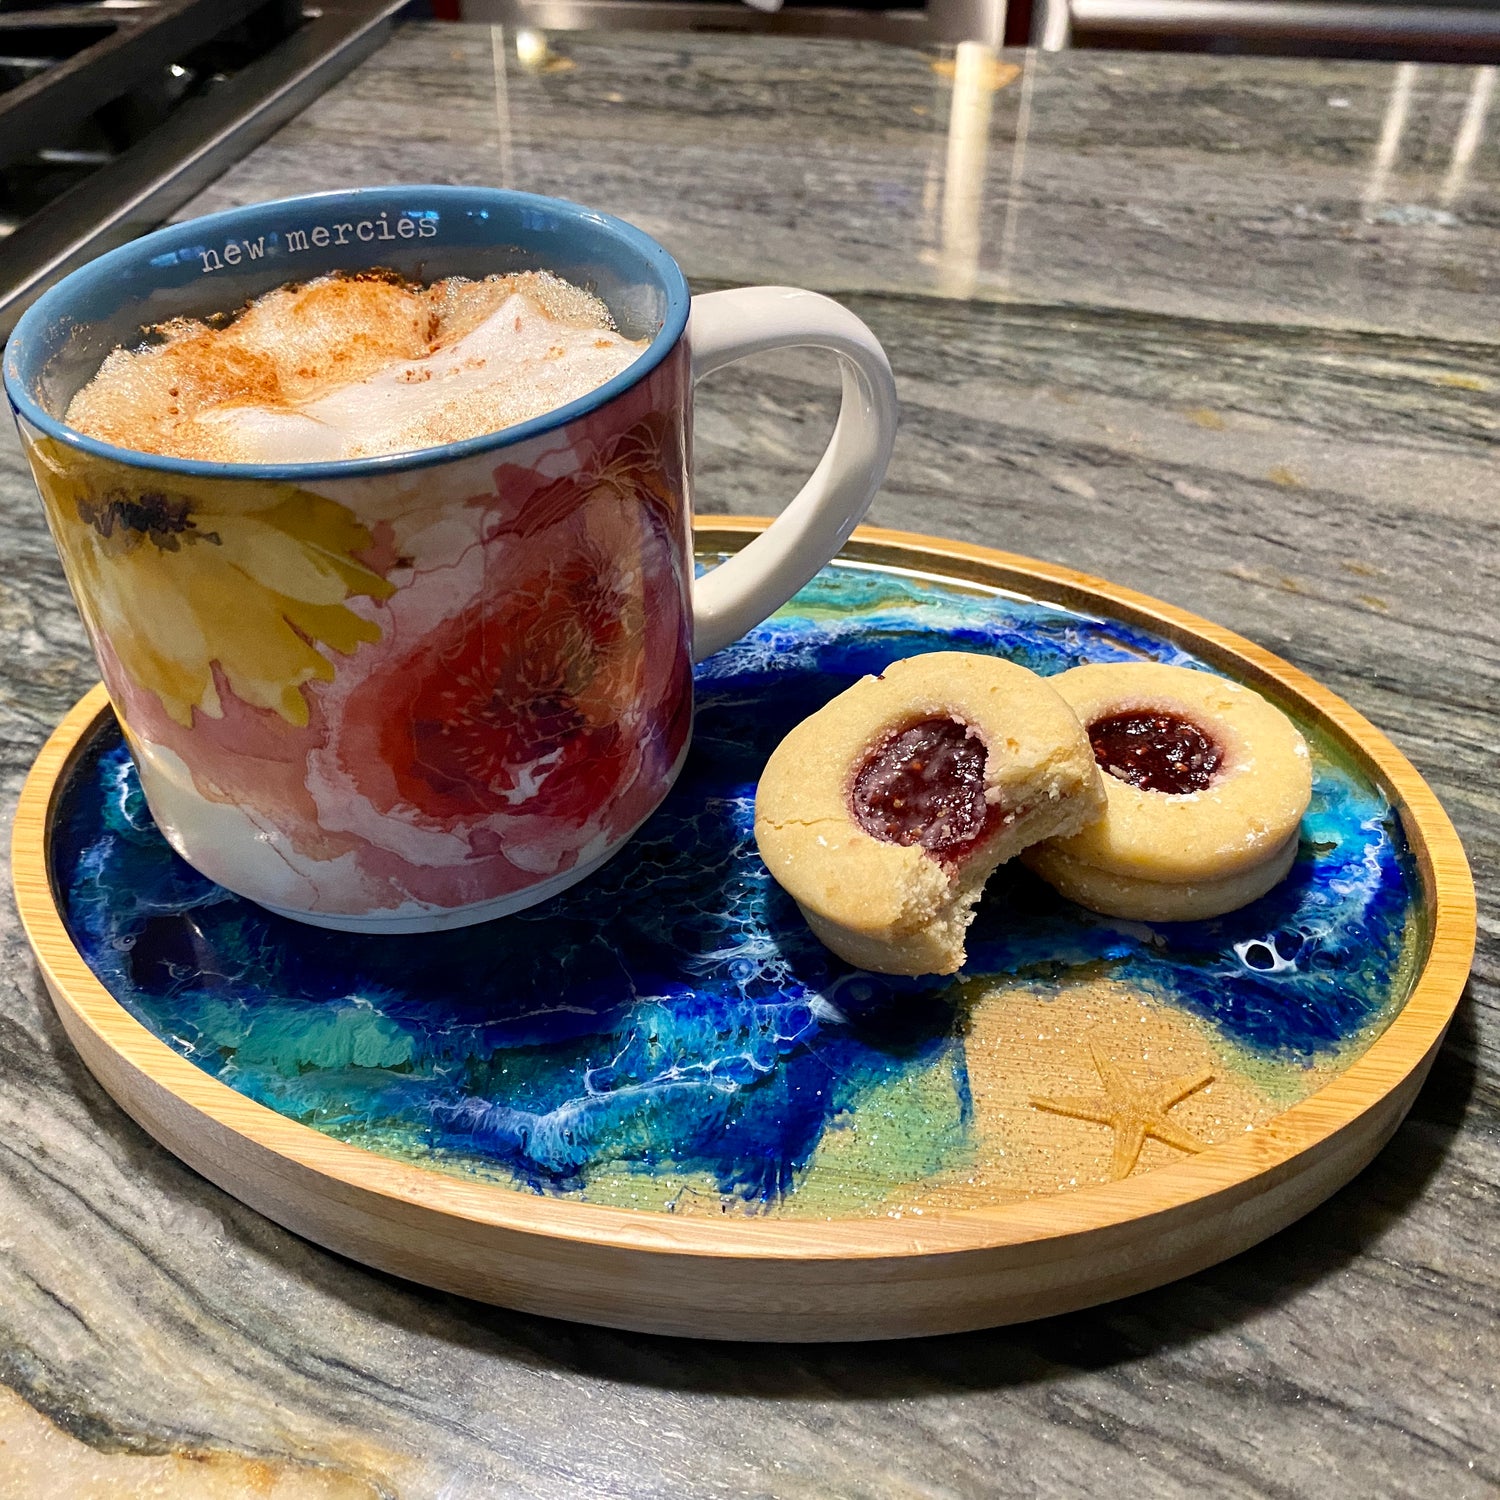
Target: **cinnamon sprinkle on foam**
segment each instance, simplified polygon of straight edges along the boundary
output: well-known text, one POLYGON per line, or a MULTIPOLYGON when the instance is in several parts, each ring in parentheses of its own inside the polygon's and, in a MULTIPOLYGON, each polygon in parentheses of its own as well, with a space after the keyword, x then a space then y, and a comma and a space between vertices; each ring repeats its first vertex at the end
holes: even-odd
POLYGON ((214 462, 318 462, 416 450, 481 436, 546 413, 586 394, 625 369, 647 345, 620 336, 602 300, 545 271, 475 279, 452 277, 422 288, 379 275, 334 276, 272 290, 224 325, 179 318, 150 331, 154 340, 136 349, 115 349, 66 409, 67 424, 96 439, 136 451, 214 462))

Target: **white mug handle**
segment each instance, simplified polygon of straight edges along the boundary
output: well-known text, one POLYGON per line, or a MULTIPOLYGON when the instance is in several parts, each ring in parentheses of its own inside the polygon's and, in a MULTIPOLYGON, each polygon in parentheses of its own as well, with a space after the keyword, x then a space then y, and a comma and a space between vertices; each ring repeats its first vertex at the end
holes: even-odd
POLYGON ((827 349, 839 357, 843 399, 834 433, 812 476, 776 520, 742 550, 698 579, 694 586, 694 661, 700 660, 727 646, 780 607, 833 557, 865 513, 884 479, 897 426, 897 397, 889 362, 877 339, 860 319, 835 301, 813 292, 783 287, 749 287, 694 296, 688 333, 694 384, 710 372, 739 359, 785 346, 827 349))

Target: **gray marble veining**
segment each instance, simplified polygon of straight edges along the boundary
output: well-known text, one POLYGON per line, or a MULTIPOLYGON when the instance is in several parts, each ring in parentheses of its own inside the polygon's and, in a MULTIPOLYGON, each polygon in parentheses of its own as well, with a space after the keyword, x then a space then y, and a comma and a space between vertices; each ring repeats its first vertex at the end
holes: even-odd
MULTIPOLYGON (((554 72, 506 71, 508 144, 501 137, 488 30, 410 30, 207 193, 198 206, 395 177, 500 181, 567 194, 631 216, 671 245, 698 287, 779 278, 839 291, 887 344, 901 385, 904 429, 874 521, 999 545, 1095 572, 1208 615, 1276 649, 1341 693, 1398 740, 1459 823, 1480 885, 1482 940, 1470 992, 1413 1115, 1373 1166, 1329 1203, 1265 1245, 1185 1282, 1099 1310, 1009 1330, 872 1348, 731 1347, 649 1339, 511 1315, 373 1275, 288 1235, 192 1175, 122 1116, 77 1061, 48 1006, 12 913, 0 922, 0 1380, 95 1447, 122 1451, 229 1450, 346 1477, 359 1493, 413 1500, 515 1497, 1428 1496, 1466 1500, 1500 1491, 1500 1284, 1495 1227, 1500 1206, 1500 791, 1500 507, 1495 484, 1496 157, 1484 143, 1446 214, 1380 216, 1380 204, 1441 206, 1468 70, 1420 69, 1411 82, 1405 145, 1368 217, 1363 196, 1396 69, 1362 65, 1076 55, 1037 63, 1020 214, 1006 262, 1002 197, 1016 180, 1009 156, 990 156, 974 298, 944 296, 940 202, 951 81, 920 53, 710 37, 559 38, 554 72)), ((21 460, 9 435, 0 444, 3 783, 7 807, 43 735, 95 676, 21 460)), ((716 374, 699 392, 697 488, 703 510, 773 511, 799 484, 833 419, 828 371, 785 355, 716 374)), ((994 142, 1013 141, 1023 73, 993 97, 994 142)))
POLYGON ((1468 163, 1453 164, 1475 70, 1432 65, 1402 71, 1384 64, 1179 57, 1170 63, 1109 53, 1035 54, 956 73, 952 57, 878 46, 760 37, 750 46, 712 35, 554 37, 554 56, 537 70, 521 68, 502 31, 408 33, 229 174, 184 212, 327 186, 407 180, 493 183, 573 198, 641 223, 700 276, 790 282, 819 289, 918 292, 1117 307, 1211 318, 1362 327, 1493 342, 1500 277, 1500 140, 1482 138, 1468 163), (1396 122, 1388 166, 1381 147, 1396 122))

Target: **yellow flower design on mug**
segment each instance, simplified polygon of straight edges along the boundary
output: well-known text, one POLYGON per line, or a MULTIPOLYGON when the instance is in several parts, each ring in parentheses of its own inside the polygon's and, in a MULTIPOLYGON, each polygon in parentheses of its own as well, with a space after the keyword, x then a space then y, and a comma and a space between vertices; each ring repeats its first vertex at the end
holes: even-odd
POLYGON ((217 719, 223 715, 213 667, 236 696, 302 727, 309 719, 303 683, 333 679, 334 667, 319 645, 346 655, 381 636, 379 628, 347 607, 350 597, 388 598, 395 587, 354 559, 373 539, 344 505, 284 483, 193 479, 93 458, 48 439, 30 439, 33 466, 70 584, 94 636, 106 639, 132 682, 155 693, 173 718, 190 728, 193 709, 217 719))

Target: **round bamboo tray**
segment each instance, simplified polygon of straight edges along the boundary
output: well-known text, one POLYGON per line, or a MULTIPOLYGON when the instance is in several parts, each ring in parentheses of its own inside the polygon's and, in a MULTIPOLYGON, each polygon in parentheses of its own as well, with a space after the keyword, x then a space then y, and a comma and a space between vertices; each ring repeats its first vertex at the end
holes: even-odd
MULTIPOLYGON (((49 835, 56 796, 81 751, 110 711, 102 686, 75 706, 40 754, 22 792, 12 842, 19 911, 61 1020, 87 1066, 124 1109, 164 1146, 217 1185, 294 1232, 353 1259, 434 1287, 529 1312, 672 1335, 801 1340, 868 1339, 958 1331, 1057 1314, 1143 1290, 1203 1268, 1253 1245, 1314 1207, 1362 1169, 1396 1130, 1425 1078, 1466 982, 1475 936, 1474 892, 1460 841, 1432 791, 1388 739, 1340 699, 1285 662, 1229 631, 1131 591, 1060 567, 961 543, 863 527, 843 556, 915 573, 973 582, 1148 628, 1271 697, 1338 743, 1387 796, 1400 817, 1421 881, 1421 959, 1406 1004, 1368 1049, 1329 1084, 1237 1139, 1125 1180, 1016 1203, 908 1217, 817 1220, 682 1216, 597 1206, 443 1174, 337 1141, 248 1099, 188 1062, 130 1016, 88 968, 66 930, 50 878, 49 835)), ((736 550, 768 523, 760 519, 707 517, 697 524, 697 545, 706 551, 736 550)))

